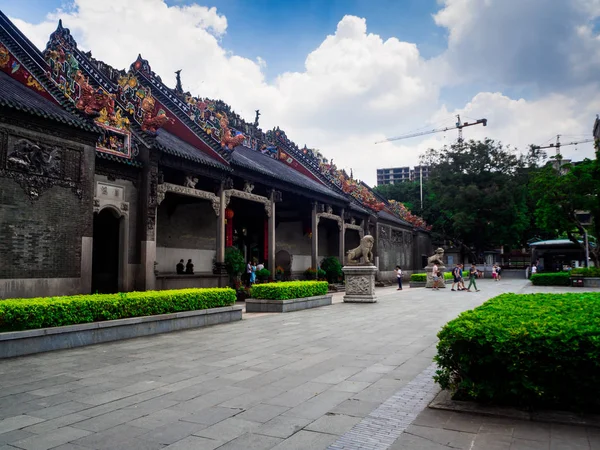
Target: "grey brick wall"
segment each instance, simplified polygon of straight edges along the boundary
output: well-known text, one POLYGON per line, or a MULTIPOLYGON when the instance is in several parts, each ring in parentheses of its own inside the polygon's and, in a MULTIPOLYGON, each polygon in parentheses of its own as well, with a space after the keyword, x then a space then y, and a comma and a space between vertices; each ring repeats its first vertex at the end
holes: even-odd
POLYGON ((73 278, 81 276, 81 236, 91 236, 92 224, 92 185, 91 178, 94 168, 94 149, 79 142, 75 142, 13 126, 0 129, 7 137, 4 148, 0 145, 0 192, 0 279, 25 278, 73 278), (15 141, 22 138, 59 148, 61 157, 60 174, 50 181, 47 177, 33 177, 40 183, 54 186, 43 188, 38 198, 32 201, 27 194, 27 184, 22 181, 26 174, 15 171, 7 163, 7 155, 15 141))
POLYGON ((210 202, 206 201, 183 204, 181 198, 174 197, 172 193, 168 195, 158 208, 157 219, 157 247, 184 248, 206 250, 216 250, 217 219, 210 202))

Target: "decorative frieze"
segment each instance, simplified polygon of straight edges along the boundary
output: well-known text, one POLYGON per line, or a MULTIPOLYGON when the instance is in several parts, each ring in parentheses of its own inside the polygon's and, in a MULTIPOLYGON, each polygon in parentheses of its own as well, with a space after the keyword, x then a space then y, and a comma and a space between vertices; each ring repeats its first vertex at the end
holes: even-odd
POLYGON ((229 205, 231 197, 236 197, 264 204, 265 211, 268 217, 271 217, 272 211, 272 204, 269 198, 248 192, 234 189, 228 189, 224 191, 225 203, 225 208, 229 205))
POLYGON ((317 213, 317 223, 318 225, 320 219, 322 218, 336 221, 338 224, 339 231, 343 229, 343 220, 341 216, 336 215, 329 212, 320 212, 322 213, 317 213))
POLYGON ((214 193, 200 190, 184 186, 177 185, 170 183, 162 183, 157 186, 157 204, 160 205, 164 199, 167 192, 169 192, 191 197, 203 199, 211 201, 213 209, 218 217, 220 213, 220 198, 216 195, 214 193))

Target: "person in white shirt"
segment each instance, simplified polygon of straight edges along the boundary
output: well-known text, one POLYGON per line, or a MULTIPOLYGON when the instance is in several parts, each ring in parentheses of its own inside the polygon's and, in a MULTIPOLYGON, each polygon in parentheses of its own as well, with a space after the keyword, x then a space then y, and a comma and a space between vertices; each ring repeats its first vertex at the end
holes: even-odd
POLYGON ((397 278, 398 286, 397 290, 402 290, 402 271, 400 267, 400 266, 397 265, 394 271, 395 271, 397 278))

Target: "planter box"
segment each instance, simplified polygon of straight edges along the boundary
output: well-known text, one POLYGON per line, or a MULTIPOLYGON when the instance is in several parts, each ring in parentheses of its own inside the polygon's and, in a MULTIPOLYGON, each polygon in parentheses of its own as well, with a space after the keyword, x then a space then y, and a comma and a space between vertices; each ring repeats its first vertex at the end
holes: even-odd
POLYGON ((426 282, 409 281, 411 282, 409 284, 411 288, 421 288, 426 286, 426 282))
POLYGON ((107 342, 206 326, 235 321, 242 319, 242 306, 230 306, 228 307, 214 308, 203 310, 189 311, 151 316, 137 317, 49 328, 0 333, 0 359, 55 350, 72 348, 107 342))
POLYGON ((583 279, 583 283, 584 287, 593 287, 600 288, 600 278, 598 277, 584 277, 583 279))
POLYGON ((282 313, 314 308, 322 306, 327 306, 332 304, 332 295, 325 295, 323 296, 317 296, 302 298, 283 300, 255 299, 251 298, 246 299, 246 312, 275 312, 282 313))

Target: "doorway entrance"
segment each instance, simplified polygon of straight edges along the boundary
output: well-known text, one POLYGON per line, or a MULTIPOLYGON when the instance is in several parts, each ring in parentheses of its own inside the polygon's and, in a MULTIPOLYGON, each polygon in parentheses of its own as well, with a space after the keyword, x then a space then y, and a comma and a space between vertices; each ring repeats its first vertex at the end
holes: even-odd
POLYGON ((120 232, 120 223, 121 219, 114 210, 110 208, 106 208, 98 213, 94 214, 93 233, 92 278, 92 293, 115 293, 119 291, 119 279, 120 267, 119 254, 120 232))

